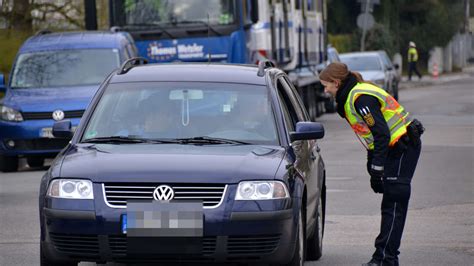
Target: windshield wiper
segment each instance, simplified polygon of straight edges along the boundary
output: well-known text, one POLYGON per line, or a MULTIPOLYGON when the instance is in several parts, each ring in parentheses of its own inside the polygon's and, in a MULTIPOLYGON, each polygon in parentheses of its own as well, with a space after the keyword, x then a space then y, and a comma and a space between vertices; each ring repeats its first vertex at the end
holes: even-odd
POLYGON ((198 20, 184 20, 182 21, 177 21, 176 24, 200 24, 204 25, 218 36, 222 36, 223 35, 216 30, 208 23, 204 21, 198 20))
POLYGON ((126 136, 110 136, 106 137, 99 137, 86 139, 80 142, 83 143, 143 143, 146 141, 138 138, 134 138, 126 136))
POLYGON ((233 144, 246 145, 250 145, 251 143, 246 142, 242 141, 229 139, 221 138, 217 138, 205 136, 198 136, 200 137, 184 138, 176 139, 182 144, 233 144))
POLYGON ((181 142, 176 140, 170 139, 172 140, 162 139, 155 139, 141 138, 130 136, 111 136, 107 137, 101 137, 86 139, 81 142, 82 143, 136 143, 142 143, 163 144, 174 144, 179 143, 181 142))
POLYGON ((170 38, 175 39, 176 39, 176 37, 164 28, 164 27, 157 23, 138 23, 134 24, 128 24, 123 28, 132 27, 148 27, 144 29, 149 29, 156 28, 160 30, 164 33, 168 35, 170 38), (150 28, 151 27, 153 28, 150 28))

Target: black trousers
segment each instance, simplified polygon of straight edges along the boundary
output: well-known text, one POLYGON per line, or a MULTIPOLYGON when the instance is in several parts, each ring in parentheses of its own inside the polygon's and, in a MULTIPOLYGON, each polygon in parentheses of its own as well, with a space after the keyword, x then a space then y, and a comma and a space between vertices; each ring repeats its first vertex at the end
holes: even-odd
MULTIPOLYGON (((390 150, 385 164, 384 185, 384 190, 381 208, 381 223, 380 232, 375 241, 375 246, 376 250, 373 255, 373 259, 385 265, 398 265, 398 261, 399 249, 405 223, 411 191, 411 182, 421 151, 421 140, 419 145, 409 144, 403 148, 397 147, 390 150)), ((371 156, 369 153, 368 168, 371 163, 371 156)))
POLYGON ((421 79, 422 75, 419 72, 417 68, 417 62, 409 62, 408 69, 408 80, 411 80, 412 76, 412 73, 415 72, 417 76, 421 79))

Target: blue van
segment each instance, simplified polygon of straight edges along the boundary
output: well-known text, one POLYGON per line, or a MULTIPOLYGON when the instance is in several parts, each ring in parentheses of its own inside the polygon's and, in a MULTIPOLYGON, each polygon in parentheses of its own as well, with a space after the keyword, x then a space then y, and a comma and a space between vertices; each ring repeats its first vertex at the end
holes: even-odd
POLYGON ((65 147, 69 140, 53 138, 52 127, 55 121, 70 119, 74 127, 78 125, 79 121, 92 97, 105 77, 126 60, 137 55, 137 50, 131 36, 124 32, 74 32, 52 33, 48 31, 42 31, 29 39, 23 44, 18 53, 12 69, 8 84, 5 84, 4 75, 0 73, 0 94, 6 94, 0 101, 0 171, 9 172, 16 171, 18 167, 18 158, 25 157, 30 167, 41 167, 46 157, 54 157, 61 149, 65 147))

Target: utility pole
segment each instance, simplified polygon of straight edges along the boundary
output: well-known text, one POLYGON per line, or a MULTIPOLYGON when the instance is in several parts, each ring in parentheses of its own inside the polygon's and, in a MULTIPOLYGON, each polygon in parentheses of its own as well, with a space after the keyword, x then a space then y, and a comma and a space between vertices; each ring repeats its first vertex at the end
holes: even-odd
POLYGON ((97 17, 96 0, 84 0, 85 14, 85 24, 86 30, 97 30, 98 28, 97 21, 97 17))
POLYGON ((374 26, 375 22, 374 18, 371 13, 375 4, 380 4, 380 0, 358 0, 361 4, 361 12, 357 18, 357 25, 361 30, 362 28, 361 47, 361 51, 365 51, 365 40, 367 32, 370 29, 374 26))
MULTIPOLYGON (((367 24, 368 16, 369 12, 370 0, 366 0, 365 11, 365 15, 363 21, 362 33, 361 42, 361 51, 365 51, 365 41, 367 29, 367 24)), ((360 4, 363 5, 363 4, 364 3, 360 4)))

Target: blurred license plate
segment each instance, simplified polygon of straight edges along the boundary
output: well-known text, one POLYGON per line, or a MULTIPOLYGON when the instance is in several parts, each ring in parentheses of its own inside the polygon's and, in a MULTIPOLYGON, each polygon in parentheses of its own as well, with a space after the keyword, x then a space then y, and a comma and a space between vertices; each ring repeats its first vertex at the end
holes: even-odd
POLYGON ((127 237, 203 237, 203 207, 202 202, 164 202, 156 201, 154 202, 127 202, 127 213, 122 216, 122 233, 127 234, 127 237))
POLYGON ((40 137, 45 138, 54 138, 53 134, 52 133, 52 128, 42 128, 41 130, 40 137))
MULTIPOLYGON (((48 127, 49 128, 42 128, 40 132, 40 137, 43 138, 54 138, 52 131, 52 128, 48 127)), ((77 127, 72 127, 72 132, 76 132, 75 131, 77 127)))

